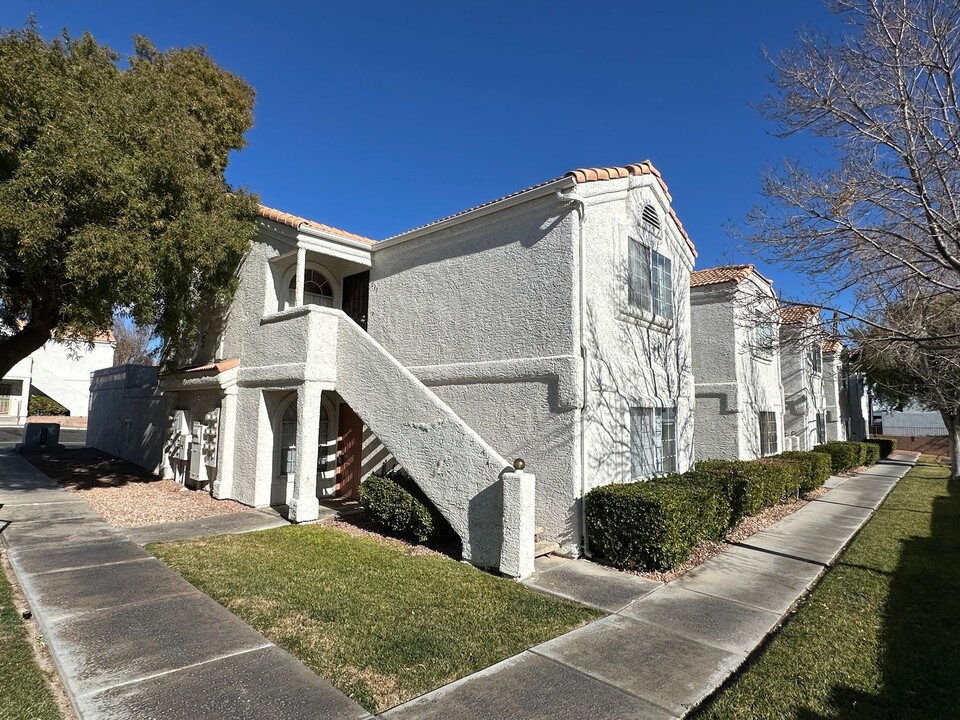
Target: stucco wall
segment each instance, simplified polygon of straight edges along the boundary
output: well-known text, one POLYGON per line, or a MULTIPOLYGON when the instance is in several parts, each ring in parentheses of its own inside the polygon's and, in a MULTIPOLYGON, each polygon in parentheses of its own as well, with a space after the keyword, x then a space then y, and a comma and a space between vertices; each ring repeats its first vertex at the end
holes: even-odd
POLYGON ((91 379, 86 440, 88 445, 138 465, 156 473, 160 472, 163 451, 169 426, 169 400, 160 393, 156 367, 126 365, 97 371, 91 379))
POLYGON ((694 427, 696 461, 719 458, 736 459, 741 455, 739 408, 739 388, 737 382, 734 300, 730 284, 691 289, 691 349, 695 382, 696 406, 694 427))
POLYGON ((823 369, 822 384, 823 388, 827 441, 847 440, 840 398, 842 363, 840 352, 823 354, 823 369))
POLYGON ((31 383, 36 389, 52 398, 66 407, 72 416, 85 415, 88 409, 91 375, 94 371, 110 368, 113 364, 114 345, 106 342, 97 342, 91 347, 85 343, 62 343, 50 341, 32 354, 32 368, 31 383))
POLYGON ((587 476, 584 483, 585 492, 600 485, 631 480, 629 418, 629 406, 676 407, 677 427, 677 472, 683 472, 693 465, 694 385, 691 354, 689 276, 694 259, 671 219, 667 216, 668 202, 654 179, 648 176, 584 184, 580 188, 586 200, 585 233, 585 335, 588 387, 585 436, 587 476), (674 319, 668 322, 629 306, 627 295, 627 261, 629 237, 634 237, 672 260, 674 319), (662 229, 658 235, 647 232, 641 221, 642 208, 649 203, 657 209, 662 229))
POLYGON ((802 326, 786 325, 781 328, 782 345, 781 352, 782 380, 785 400, 784 423, 784 438, 795 438, 798 450, 810 450, 817 444, 816 425, 816 414, 825 412, 825 402, 823 389, 822 374, 813 372, 808 355, 808 347, 820 345, 822 339, 817 332, 816 320, 812 320, 802 326))
POLYGON ((772 412, 776 414, 777 428, 777 447, 779 451, 784 450, 783 433, 783 389, 781 383, 781 359, 779 339, 779 322, 773 322, 773 352, 768 356, 758 351, 756 344, 756 327, 758 320, 776 320, 779 314, 776 300, 771 287, 753 276, 739 285, 734 305, 736 317, 735 330, 737 353, 736 357, 739 394, 739 459, 749 460, 761 457, 759 412, 772 412))
POLYGON ((574 505, 579 479, 576 428, 578 423, 582 378, 574 314, 576 273, 575 238, 577 215, 552 195, 373 252, 371 275, 369 332, 509 461, 521 455, 536 476, 537 522, 544 527, 546 537, 567 545, 580 542, 574 505))

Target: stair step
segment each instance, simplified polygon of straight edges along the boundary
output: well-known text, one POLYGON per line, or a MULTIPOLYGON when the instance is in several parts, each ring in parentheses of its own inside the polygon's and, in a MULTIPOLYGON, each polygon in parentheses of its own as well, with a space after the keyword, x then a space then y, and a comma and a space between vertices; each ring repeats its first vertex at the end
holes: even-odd
POLYGON ((542 526, 536 526, 535 529, 534 534, 538 536, 539 535, 543 534, 544 530, 542 526))
POLYGON ((539 557, 550 554, 559 550, 560 548, 558 543, 549 541, 540 541, 535 543, 535 557, 539 557))

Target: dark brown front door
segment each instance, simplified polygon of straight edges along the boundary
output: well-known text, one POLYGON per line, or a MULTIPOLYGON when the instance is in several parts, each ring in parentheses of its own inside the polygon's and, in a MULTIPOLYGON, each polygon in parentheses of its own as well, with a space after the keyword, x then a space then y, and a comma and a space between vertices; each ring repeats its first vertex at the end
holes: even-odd
POLYGON ((337 452, 337 497, 358 498, 360 484, 361 468, 361 456, 363 424, 359 417, 347 404, 341 403, 339 407, 338 439, 337 452))
POLYGON ((369 270, 343 278, 343 302, 342 307, 345 314, 356 322, 365 330, 367 329, 368 306, 369 296, 369 270))

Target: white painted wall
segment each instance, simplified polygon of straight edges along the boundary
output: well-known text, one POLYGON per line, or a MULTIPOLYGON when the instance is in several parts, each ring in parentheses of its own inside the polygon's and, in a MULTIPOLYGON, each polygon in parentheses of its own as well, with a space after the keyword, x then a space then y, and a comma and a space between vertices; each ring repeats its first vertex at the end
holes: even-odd
POLYGON ((780 382, 781 372, 780 355, 775 331, 773 352, 768 356, 758 352, 755 346, 755 329, 758 319, 776 318, 776 299, 769 285, 752 276, 739 284, 728 283, 692 288, 691 306, 692 314, 693 371, 696 382, 696 412, 695 433, 697 461, 716 458, 750 460, 760 457, 759 416, 760 411, 776 413, 778 428, 778 447, 783 450, 783 392, 780 382))
POLYGON ((86 438, 87 445, 126 460, 156 473, 160 472, 163 449, 169 426, 168 409, 169 401, 159 391, 157 367, 126 365, 95 371, 90 382, 90 397, 86 438))
POLYGON ((841 411, 842 354, 839 350, 831 353, 823 352, 823 374, 822 381, 826 419, 826 432, 828 441, 842 441, 847 439, 846 428, 844 422, 844 415, 841 411))
POLYGON ((684 472, 692 466, 694 458, 694 381, 692 369, 689 275, 695 259, 668 214, 669 203, 652 175, 582 184, 579 188, 585 198, 584 240, 586 309, 585 320, 588 390, 585 424, 586 466, 583 491, 614 482, 631 482, 629 416, 629 406, 676 407, 677 427, 677 472, 684 472), (627 256, 630 236, 672 259, 674 320, 667 321, 629 306, 627 292, 627 256), (657 234, 649 233, 641 221, 642 208, 649 203, 659 212, 661 231, 657 234))
POLYGON ((391 246, 374 249, 371 273, 369 333, 403 363, 508 461, 521 456, 536 477, 536 514, 547 538, 572 546, 579 544, 579 521, 575 506, 579 485, 579 413, 582 383, 576 324, 576 238, 578 215, 552 195, 391 246))
POLYGON ((806 351, 812 346, 819 347, 823 339, 818 332, 818 318, 814 317, 801 325, 782 325, 781 330, 781 362, 785 404, 784 415, 784 435, 787 442, 793 438, 798 450, 810 450, 817 444, 816 415, 825 412, 826 405, 821 373, 814 373, 806 351))

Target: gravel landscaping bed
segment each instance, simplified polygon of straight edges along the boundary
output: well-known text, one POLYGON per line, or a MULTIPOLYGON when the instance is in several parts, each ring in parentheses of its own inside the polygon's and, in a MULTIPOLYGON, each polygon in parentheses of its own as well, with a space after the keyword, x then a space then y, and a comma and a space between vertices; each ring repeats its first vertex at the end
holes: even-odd
POLYGON ((142 468, 94 449, 69 449, 49 454, 24 456, 40 470, 68 491, 76 494, 91 505, 109 523, 118 527, 136 527, 168 522, 176 522, 244 511, 249 507, 230 500, 216 500, 205 491, 192 491, 171 480, 162 480, 142 468))

